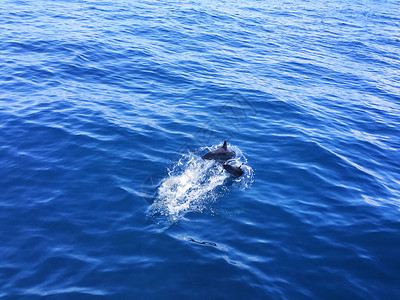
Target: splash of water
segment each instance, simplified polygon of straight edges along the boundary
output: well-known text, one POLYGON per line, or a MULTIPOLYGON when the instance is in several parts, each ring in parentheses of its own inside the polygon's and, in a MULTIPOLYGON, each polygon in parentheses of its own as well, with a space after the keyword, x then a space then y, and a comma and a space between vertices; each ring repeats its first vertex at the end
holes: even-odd
MULTIPOLYGON (((158 188, 156 200, 150 207, 149 217, 164 216, 170 221, 175 222, 183 218, 187 212, 200 212, 209 207, 209 205, 228 192, 229 189, 226 183, 231 181, 229 174, 223 169, 221 164, 208 160, 202 160, 198 154, 194 153, 189 153, 182 156, 178 162, 168 172, 168 176, 162 180, 158 188)), ((244 175, 237 179, 233 180, 233 185, 241 189, 247 188, 253 182, 253 170, 248 165, 243 165, 244 175)), ((230 148, 236 152, 236 158, 229 161, 230 164, 237 166, 248 161, 238 147, 232 146, 230 148)), ((197 151, 198 153, 205 152, 215 149, 219 146, 214 144, 214 146, 201 148, 197 151)))

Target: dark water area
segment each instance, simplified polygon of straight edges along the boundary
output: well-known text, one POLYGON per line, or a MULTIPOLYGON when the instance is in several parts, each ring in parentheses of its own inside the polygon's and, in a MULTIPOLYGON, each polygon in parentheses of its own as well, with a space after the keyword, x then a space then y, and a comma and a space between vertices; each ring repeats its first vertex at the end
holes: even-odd
POLYGON ((57 299, 101 298, 134 299, 400 299, 400 21, 398 1, 270 1, 221 1, 60 1, 1 1, 0 10, 0 298, 11 299, 45 297, 57 299), (218 163, 200 159, 207 152, 221 146, 224 139, 237 156, 228 163, 237 166, 243 163, 244 175, 234 180, 218 163))

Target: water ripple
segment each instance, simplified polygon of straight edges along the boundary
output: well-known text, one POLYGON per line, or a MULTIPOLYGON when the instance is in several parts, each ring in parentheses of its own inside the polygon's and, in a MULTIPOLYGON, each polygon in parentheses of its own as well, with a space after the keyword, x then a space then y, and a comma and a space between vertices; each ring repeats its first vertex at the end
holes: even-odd
POLYGON ((399 239, 400 175, 399 157, 400 137, 398 5, 396 1, 331 2, 273 1, 267 4, 255 1, 194 2, 108 1, 26 1, 0 2, 0 165, 0 220, 0 297, 55 297, 59 298, 104 297, 126 298, 307 299, 311 298, 398 299, 399 266, 396 246, 399 239), (233 164, 245 163, 245 176, 231 180, 220 165, 200 160, 201 154, 217 147, 224 139, 239 153, 233 164))

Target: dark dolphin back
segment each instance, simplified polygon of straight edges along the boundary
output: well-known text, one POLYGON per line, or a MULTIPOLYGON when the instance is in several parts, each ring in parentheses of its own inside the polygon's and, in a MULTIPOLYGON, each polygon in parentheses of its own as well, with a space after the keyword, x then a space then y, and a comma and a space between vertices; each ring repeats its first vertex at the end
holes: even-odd
POLYGON ((209 160, 226 161, 235 157, 236 156, 235 152, 228 149, 225 141, 222 147, 215 150, 211 151, 207 153, 200 158, 204 159, 209 160))
POLYGON ((237 167, 236 167, 229 165, 223 165, 223 168, 230 174, 234 177, 236 178, 241 176, 242 174, 243 176, 243 169, 242 171, 241 166, 237 167))

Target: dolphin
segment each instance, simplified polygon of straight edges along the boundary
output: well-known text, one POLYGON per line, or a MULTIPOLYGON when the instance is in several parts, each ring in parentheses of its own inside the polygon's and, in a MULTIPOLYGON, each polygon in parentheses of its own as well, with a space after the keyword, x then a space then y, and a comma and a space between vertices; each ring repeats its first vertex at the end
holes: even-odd
POLYGON ((243 169, 242 171, 241 167, 243 164, 238 167, 236 167, 226 164, 224 164, 223 167, 232 177, 237 178, 243 175, 243 169))
POLYGON ((215 150, 211 151, 207 153, 201 157, 204 160, 213 160, 220 161, 224 162, 235 157, 236 156, 235 152, 228 149, 226 141, 224 141, 224 143, 222 147, 215 150))

